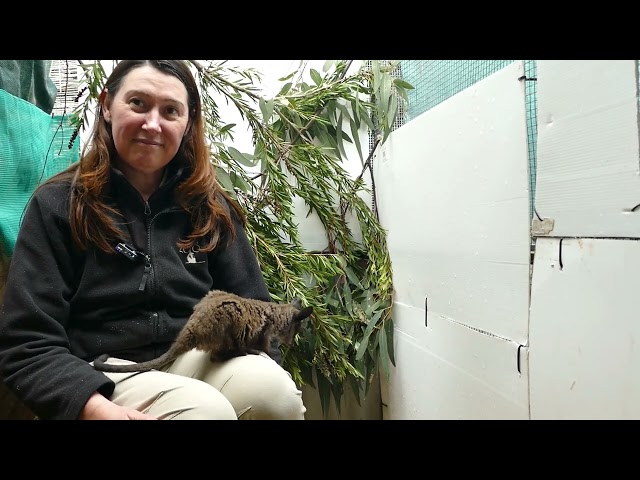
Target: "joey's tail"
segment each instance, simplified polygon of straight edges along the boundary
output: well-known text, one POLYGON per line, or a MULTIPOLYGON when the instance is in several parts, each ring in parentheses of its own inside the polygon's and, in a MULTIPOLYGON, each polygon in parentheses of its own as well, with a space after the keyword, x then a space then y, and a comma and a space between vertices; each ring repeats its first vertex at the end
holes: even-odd
POLYGON ((144 362, 130 364, 118 365, 105 363, 109 359, 109 354, 104 354, 94 360, 94 368, 99 371, 114 373, 120 373, 144 371, 155 369, 160 369, 174 359, 175 353, 172 348, 162 355, 154 359, 144 362))

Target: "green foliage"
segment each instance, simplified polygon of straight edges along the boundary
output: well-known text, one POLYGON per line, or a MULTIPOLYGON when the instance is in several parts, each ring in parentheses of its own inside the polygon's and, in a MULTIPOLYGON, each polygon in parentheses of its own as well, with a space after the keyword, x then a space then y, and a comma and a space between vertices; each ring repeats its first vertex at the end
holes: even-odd
MULTIPOLYGON (((240 69, 228 65, 228 61, 192 61, 195 74, 201 88, 207 135, 220 184, 235 197, 247 213, 249 238, 255 250, 274 301, 287 301, 296 296, 314 308, 314 314, 291 348, 282 347, 284 365, 298 385, 307 384, 318 389, 325 414, 332 396, 338 409, 346 384, 352 388, 357 399, 367 392, 380 364, 388 376, 390 363, 394 365, 392 308, 393 302, 392 268, 386 244, 386 234, 371 206, 372 192, 363 179, 376 147, 387 139, 398 111, 399 102, 407 102, 406 90, 412 85, 391 76, 398 62, 370 61, 353 74, 347 74, 352 61, 326 61, 322 73, 310 68, 311 85, 302 80, 305 62, 281 80, 282 86, 274 98, 264 98, 260 87, 261 73, 253 69, 240 69), (294 199, 301 199, 308 209, 307 215, 316 215, 324 227, 327 247, 321 251, 308 252, 300 241, 294 199), (222 100, 234 106, 252 130, 254 151, 242 152, 231 146, 235 124, 225 124, 219 113, 218 105, 222 100), (346 143, 354 144, 362 164, 362 173, 354 179, 344 168, 346 143), (375 140, 365 160, 361 136, 367 138, 371 131, 375 140), (315 369, 317 385, 312 381, 315 369)), ((89 105, 99 96, 105 70, 99 64, 83 66, 90 94, 79 109, 78 118, 84 118, 89 105)))

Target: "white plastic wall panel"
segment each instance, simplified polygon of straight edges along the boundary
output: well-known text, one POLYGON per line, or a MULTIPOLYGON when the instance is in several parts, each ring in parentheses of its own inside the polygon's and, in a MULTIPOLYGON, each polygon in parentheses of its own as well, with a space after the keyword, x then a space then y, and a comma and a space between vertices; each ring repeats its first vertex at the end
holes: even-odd
POLYGON ((530 252, 527 137, 523 83, 518 80, 523 71, 521 62, 515 62, 435 107, 393 132, 375 159, 377 197, 380 219, 388 234, 388 245, 393 266, 396 302, 423 309, 427 296, 429 310, 457 322, 526 344, 529 294, 530 252))
POLYGON ((640 208, 632 214, 631 209, 640 203, 640 195, 638 123, 638 68, 635 60, 539 60, 537 64, 538 138, 537 151, 536 209, 540 217, 553 219, 554 227, 546 236, 595 237, 640 237, 640 208))
POLYGON ((383 404, 383 419, 528 419, 527 351, 513 342, 494 336, 484 335, 441 316, 435 315, 429 317, 429 326, 424 328, 424 310, 396 303, 394 316, 395 322, 396 366, 392 369, 389 381, 381 376, 381 396, 383 404))
POLYGON ((606 239, 563 239, 560 250, 560 239, 538 238, 537 242, 532 281, 529 366, 531 419, 640 419, 640 350, 637 343, 640 338, 640 296, 640 270, 635 266, 640 265, 640 242, 636 240, 606 239))
POLYGON ((518 373, 516 365, 518 347, 524 358, 528 334, 530 255, 527 136, 522 62, 515 62, 421 115, 392 133, 374 160, 380 219, 388 234, 388 246, 393 267, 395 294, 394 310, 397 366, 383 388, 384 411, 388 418, 526 418, 528 393, 526 366, 518 373), (425 328, 425 297, 427 301, 428 318, 425 328))

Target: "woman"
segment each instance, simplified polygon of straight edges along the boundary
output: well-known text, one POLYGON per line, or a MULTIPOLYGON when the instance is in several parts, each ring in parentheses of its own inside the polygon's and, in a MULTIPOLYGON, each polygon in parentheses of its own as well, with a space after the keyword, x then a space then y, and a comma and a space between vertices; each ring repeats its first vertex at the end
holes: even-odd
POLYGON ((200 98, 194 78, 183 60, 127 60, 119 62, 106 82, 92 136, 79 161, 38 188, 26 210, 15 247, 0 316, 0 373, 9 387, 41 419, 305 419, 301 393, 285 370, 267 355, 249 355, 213 364, 206 353, 194 350, 183 355, 163 371, 118 374, 97 372, 90 362, 107 352, 114 364, 149 360, 166 352, 197 303, 211 289, 221 289, 246 297, 270 300, 259 265, 246 236, 243 212, 217 184, 205 140, 200 98))

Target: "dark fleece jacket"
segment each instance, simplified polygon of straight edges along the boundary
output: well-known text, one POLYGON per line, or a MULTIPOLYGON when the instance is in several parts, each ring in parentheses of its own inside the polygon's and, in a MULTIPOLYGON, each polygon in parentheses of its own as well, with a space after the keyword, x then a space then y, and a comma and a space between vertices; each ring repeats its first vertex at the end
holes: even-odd
POLYGON ((109 254, 93 249, 80 251, 72 241, 68 216, 70 182, 51 183, 38 189, 27 207, 17 240, 8 275, 3 308, 0 314, 0 374, 9 388, 38 416, 45 419, 76 419, 89 397, 97 390, 108 398, 113 393, 114 383, 87 363, 104 353, 134 361, 147 361, 165 352, 192 312, 195 304, 211 289, 221 289, 247 297, 270 300, 258 262, 239 219, 232 213, 237 236, 228 246, 224 241, 211 253, 181 251, 175 243, 190 232, 190 218, 175 202, 174 189, 183 178, 182 169, 176 172, 145 202, 119 171, 112 170, 109 196, 125 216, 129 238, 122 239, 139 253, 134 261, 119 253, 109 254))

